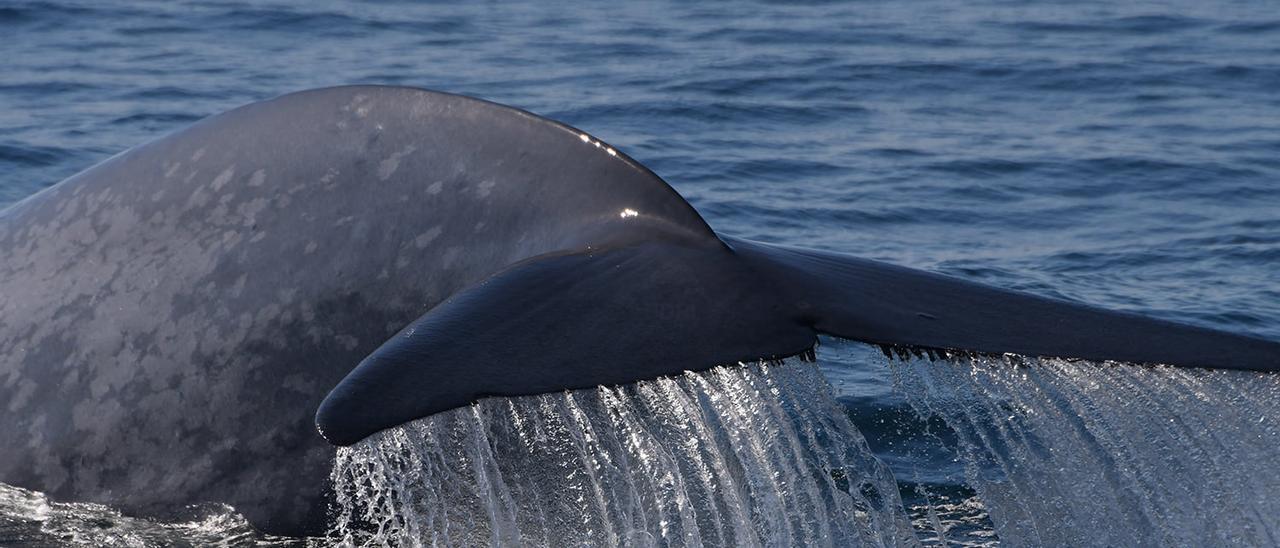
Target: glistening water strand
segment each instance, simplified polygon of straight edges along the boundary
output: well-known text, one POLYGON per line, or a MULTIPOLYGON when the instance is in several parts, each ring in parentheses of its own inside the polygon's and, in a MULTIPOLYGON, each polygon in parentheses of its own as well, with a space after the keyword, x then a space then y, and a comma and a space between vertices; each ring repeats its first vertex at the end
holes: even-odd
POLYGON ((1277 545, 1280 528, 1280 476, 1261 471, 1273 466, 1280 443, 1280 376, 1251 372, 1142 366, 1012 357, 961 357, 945 363, 914 359, 891 363, 896 388, 922 417, 941 417, 956 434, 968 481, 986 506, 1000 540, 1011 545, 1216 546, 1277 545))
POLYGON ((787 363, 780 365, 746 364, 633 384, 518 398, 494 399, 408 423, 339 451, 333 474, 339 504, 331 539, 356 546, 407 545, 504 546, 508 545, 757 546, 897 546, 918 544, 891 473, 872 453, 830 393, 830 388, 813 364, 787 363))
MULTIPOLYGON (((1280 476, 1268 473, 1280 443, 1280 377, 1266 374, 1004 357, 953 356, 933 363, 911 355, 886 369, 914 413, 948 430, 933 438, 953 451, 973 492, 948 490, 934 478, 905 483, 906 509, 890 470, 872 454, 845 407, 834 401, 825 377, 810 363, 732 366, 624 386, 491 400, 389 430, 338 454, 333 476, 339 495, 327 544, 416 546, 611 545, 638 546, 815 546, 1170 545, 1243 546, 1276 545, 1280 539, 1280 476)), ((170 522, 130 518, 105 505, 55 503, 42 494, 0 484, 0 544, 30 546, 272 546, 320 544, 259 536, 233 508, 217 505, 193 506, 170 522)), ((911 469, 898 469, 899 479, 912 478, 911 469)))

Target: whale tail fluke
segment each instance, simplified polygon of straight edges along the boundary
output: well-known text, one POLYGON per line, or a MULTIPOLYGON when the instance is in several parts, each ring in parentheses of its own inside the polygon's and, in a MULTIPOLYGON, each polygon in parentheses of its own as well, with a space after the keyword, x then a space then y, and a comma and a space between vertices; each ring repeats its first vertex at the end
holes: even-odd
POLYGON ((360 363, 327 397, 317 413, 317 427, 329 442, 347 446, 377 431, 421 417, 468 404, 486 396, 522 396, 604 385, 618 385, 736 362, 781 358, 811 351, 816 341, 813 329, 792 320, 772 290, 740 265, 724 247, 651 242, 604 251, 559 254, 521 263, 459 293, 428 312, 360 363))
POLYGON ((899 357, 1007 354, 1280 372, 1280 343, 994 288, 941 275, 838 254, 724 238, 727 246, 657 240, 604 250, 549 255, 522 262, 456 295, 428 312, 360 363, 327 397, 317 413, 317 426, 331 443, 347 446, 383 429, 492 396, 520 396, 632 382, 743 361, 776 359, 810 352, 819 333, 876 344, 899 357))
MULTIPOLYGON (((379 140, 414 144, 390 153, 403 176, 400 188, 434 208, 427 234, 469 236, 494 226, 470 251, 490 259, 441 277, 443 284, 418 284, 447 297, 360 362, 327 396, 316 415, 317 425, 328 441, 346 446, 382 429, 491 396, 516 396, 631 382, 737 362, 781 358, 811 351, 820 333, 877 344, 898 355, 971 353, 1012 354, 1269 371, 1280 371, 1280 344, 1257 339, 992 288, 946 276, 835 254, 720 237, 667 183, 626 155, 582 131, 511 108, 464 97, 412 89, 361 86, 301 93, 230 113, 201 131, 226 126, 239 147, 244 124, 294 126, 298 118, 326 123, 307 134, 311 141, 333 134, 324 118, 300 114, 335 112, 352 128, 365 128, 379 140), (350 116, 351 105, 367 103, 380 121, 350 116)), ((427 266, 463 248, 454 246, 425 247, 418 261, 427 266)), ((247 147, 238 157, 266 154, 270 147, 247 147)), ((359 175, 362 155, 345 171, 359 175)))
POLYGON ((725 239, 744 260, 787 292, 786 298, 807 316, 817 332, 877 344, 901 354, 904 350, 1012 354, 1193 367, 1270 371, 1280 371, 1280 343, 990 287, 956 278, 845 255, 730 239, 725 239))

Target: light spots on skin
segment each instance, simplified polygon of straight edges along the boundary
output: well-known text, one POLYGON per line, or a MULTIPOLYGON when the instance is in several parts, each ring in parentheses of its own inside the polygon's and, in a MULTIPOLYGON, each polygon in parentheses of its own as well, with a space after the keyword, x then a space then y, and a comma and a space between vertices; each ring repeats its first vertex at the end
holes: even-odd
POLYGON ((339 171, 331 168, 320 178, 320 182, 323 186, 325 190, 333 190, 337 187, 336 179, 339 174, 339 171))
POLYGON ((251 176, 250 180, 248 184, 251 187, 259 187, 263 185, 265 181, 266 177, 265 170, 259 169, 254 172, 251 176))
MULTIPOLYGON (((356 94, 349 103, 341 108, 342 111, 352 113, 358 118, 366 118, 370 110, 370 98, 364 94, 356 94)), ((340 126, 345 125, 340 123, 340 126)))
POLYGON ((462 252, 462 248, 458 246, 450 246, 443 254, 441 258, 441 264, 445 269, 453 268, 455 263, 462 252))
POLYGON ((244 290, 248 278, 248 274, 244 273, 235 282, 230 289, 230 294, 233 296, 238 296, 242 294, 244 290))
POLYGON ((94 242, 97 236, 92 226, 92 221, 87 218, 81 218, 66 225, 63 230, 64 237, 68 241, 75 243, 82 246, 87 246, 94 242))
POLYGON ((303 394, 309 394, 315 391, 315 382, 307 376, 303 374, 294 374, 286 377, 282 383, 284 388, 303 394))
POLYGON ((493 189, 496 185, 496 181, 490 180, 486 180, 478 183, 476 192, 479 198, 487 198, 491 193, 493 189))
POLYGON ((415 151, 416 147, 413 145, 408 145, 403 149, 394 153, 380 162, 378 170, 378 175, 380 180, 385 181, 398 170, 402 158, 415 151))
POLYGON ((243 217, 242 226, 251 227, 256 225, 258 215, 267 209, 271 202, 266 198, 256 198, 238 206, 237 213, 243 217))
POLYGON ((309 241, 304 250, 304 254, 310 255, 315 252, 318 248, 318 243, 314 241, 309 241))
POLYGON ((443 181, 436 181, 429 185, 426 190, 429 194, 434 195, 439 194, 443 189, 443 181))
POLYGON ((227 168, 218 175, 211 183, 211 188, 215 191, 219 191, 233 178, 235 171, 235 166, 227 168))
POLYGON ((193 209, 202 208, 207 205, 211 197, 203 188, 196 188, 191 194, 186 205, 186 209, 193 209))
POLYGON ((242 331, 230 337, 230 340, 243 340, 247 336, 249 327, 255 324, 260 325, 265 325, 271 322, 280 316, 283 312, 283 307, 278 303, 270 303, 258 310, 252 322, 242 325, 242 331))
POLYGON ((347 350, 353 350, 359 346, 359 339, 350 335, 343 334, 335 337, 335 340, 347 350))
POLYGON ((30 399, 36 388, 36 383, 28 379, 24 378, 19 383, 18 389, 12 400, 9 404, 8 409, 11 412, 15 412, 26 405, 30 399))
POLYGON ((414 240, 414 245, 419 249, 425 248, 433 242, 442 232, 442 227, 436 226, 417 236, 414 240))

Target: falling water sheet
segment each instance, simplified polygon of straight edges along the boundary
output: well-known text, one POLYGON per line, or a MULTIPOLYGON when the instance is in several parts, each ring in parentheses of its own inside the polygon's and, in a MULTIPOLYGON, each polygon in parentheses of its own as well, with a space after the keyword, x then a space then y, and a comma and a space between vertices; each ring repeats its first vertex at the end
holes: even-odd
MULTIPOLYGON (((1269 472, 1280 448, 1280 380, 1275 375, 1039 359, 954 356, 948 361, 860 359, 853 365, 886 375, 917 420, 906 426, 945 446, 963 466, 963 489, 954 481, 916 481, 916 474, 897 467, 898 482, 863 439, 865 417, 834 400, 827 379, 811 363, 733 366, 625 386, 507 399, 493 399, 386 431, 338 454, 333 475, 339 498, 329 539, 275 539, 256 534, 235 510, 220 504, 191 507, 184 518, 168 522, 129 518, 104 505, 52 503, 42 494, 0 484, 0 544, 51 546, 514 545, 748 546, 815 545, 915 546, 1162 545, 1239 546, 1275 545, 1280 525, 1280 477, 1269 472)), ((824 370, 849 366, 821 356, 824 370)), ((915 454, 914 467, 937 462, 915 454)))
POLYGON ((1030 358, 956 356, 936 362, 914 359, 888 365, 895 387, 921 419, 941 418, 974 497, 948 497, 916 484, 917 499, 905 510, 887 468, 870 451, 821 376, 809 365, 727 367, 628 386, 487 402, 387 432, 339 455, 334 475, 343 502, 333 538, 352 544, 377 544, 393 538, 426 545, 563 544, 695 546, 736 545, 1125 545, 1276 545, 1280 483, 1266 471, 1280 447, 1280 380, 1262 374, 1030 358))
POLYGON ((1273 472, 1280 453, 1280 376, 1254 372, 1174 368, 1010 356, 1002 357, 961 357, 946 363, 915 359, 890 364, 895 388, 921 417, 941 417, 954 434, 968 484, 977 492, 1002 543, 1012 546, 1090 545, 1131 546, 1280 546, 1280 476, 1273 472))
POLYGON ((504 545, 591 546, 897 546, 918 544, 891 473, 872 453, 832 397, 829 386, 813 364, 789 363, 780 366, 752 365, 725 367, 630 385, 508 399, 494 399, 406 424, 339 451, 333 474, 340 505, 332 536, 339 543, 355 545, 408 544, 462 546, 504 545))

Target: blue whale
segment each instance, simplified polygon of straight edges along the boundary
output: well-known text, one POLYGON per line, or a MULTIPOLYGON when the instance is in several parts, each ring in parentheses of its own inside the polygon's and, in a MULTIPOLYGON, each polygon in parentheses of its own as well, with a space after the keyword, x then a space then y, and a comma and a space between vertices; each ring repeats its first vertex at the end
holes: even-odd
POLYGON ((1280 343, 1017 293, 841 254, 785 247, 718 235, 667 183, 629 157, 585 132, 520 110, 472 98, 412 88, 357 86, 298 92, 238 108, 114 157, 0 212, 0 480, 63 500, 107 503, 135 515, 162 517, 190 502, 230 503, 263 532, 312 534, 324 529, 333 446, 352 444, 375 432, 489 396, 514 396, 630 382, 736 362, 810 354, 819 333, 873 343, 900 354, 1002 353, 1263 371, 1280 371, 1280 343))

